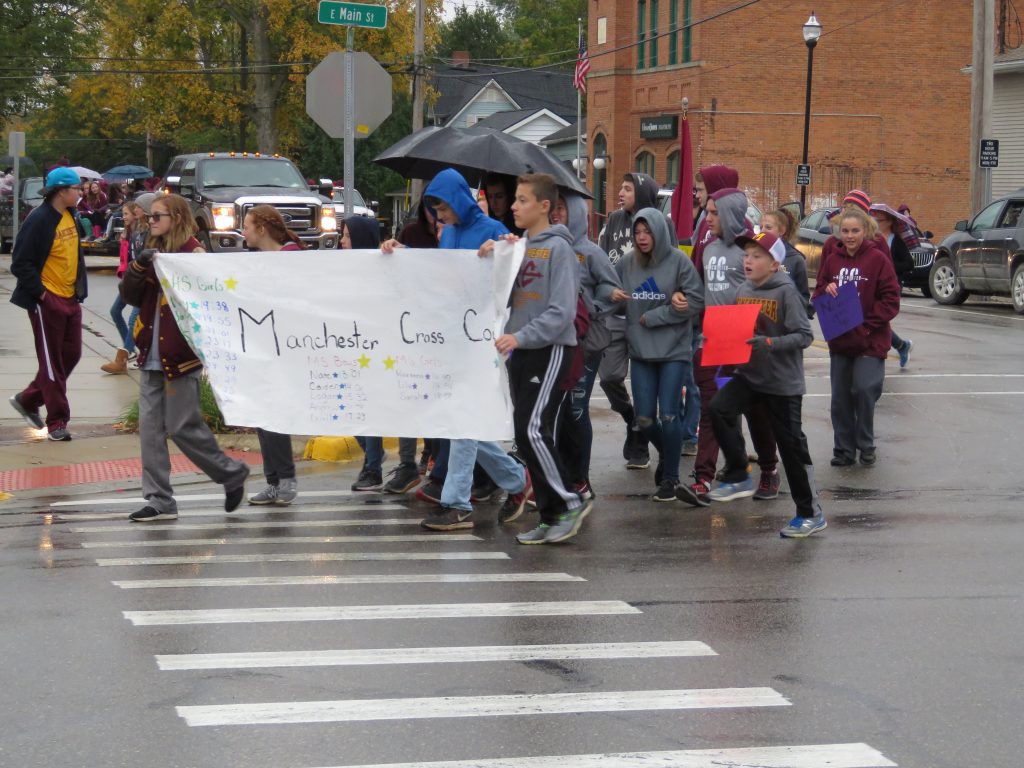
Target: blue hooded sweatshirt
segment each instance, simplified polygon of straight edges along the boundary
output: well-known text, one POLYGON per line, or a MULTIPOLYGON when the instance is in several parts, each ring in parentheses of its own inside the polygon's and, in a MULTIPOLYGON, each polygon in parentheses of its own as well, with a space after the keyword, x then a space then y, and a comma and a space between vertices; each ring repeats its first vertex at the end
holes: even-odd
MULTIPOLYGON (((464 177, 455 169, 445 169, 436 175, 424 192, 424 197, 438 198, 446 203, 459 218, 459 224, 455 226, 445 226, 438 245, 439 248, 454 249, 477 249, 487 241, 508 233, 508 230, 504 224, 484 214, 476 202, 464 177)), ((427 206, 429 213, 436 219, 436 212, 432 207, 427 206)))

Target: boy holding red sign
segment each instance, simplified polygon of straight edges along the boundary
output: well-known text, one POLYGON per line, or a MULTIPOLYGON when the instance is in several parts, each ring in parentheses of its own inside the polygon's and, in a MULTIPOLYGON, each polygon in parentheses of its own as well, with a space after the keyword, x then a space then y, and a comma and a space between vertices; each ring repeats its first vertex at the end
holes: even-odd
POLYGON ((760 306, 753 337, 747 342, 753 347, 749 363, 736 367, 732 378, 715 396, 710 405, 714 432, 726 460, 722 482, 708 495, 713 500, 726 500, 737 497, 736 489, 754 489, 747 467, 747 454, 739 417, 763 403, 775 436, 797 514, 779 533, 785 538, 804 538, 824 529, 826 525, 813 479, 813 467, 801 421, 802 397, 805 393, 803 351, 813 340, 805 304, 789 277, 778 270, 786 257, 785 244, 772 233, 763 232, 755 236, 741 235, 735 242, 745 250, 744 263, 745 283, 738 288, 736 304, 751 304, 760 306))

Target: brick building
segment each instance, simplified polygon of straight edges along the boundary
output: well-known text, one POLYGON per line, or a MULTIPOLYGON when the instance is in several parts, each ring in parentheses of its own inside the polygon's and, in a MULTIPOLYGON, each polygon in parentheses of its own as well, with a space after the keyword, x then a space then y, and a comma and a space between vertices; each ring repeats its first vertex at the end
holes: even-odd
POLYGON ((589 8, 588 35, 592 66, 588 81, 588 158, 606 157, 605 169, 592 172, 596 212, 614 209, 621 174, 637 169, 652 174, 660 184, 674 183, 678 174, 678 138, 669 116, 680 114, 682 97, 687 97, 695 168, 715 162, 738 168, 743 189, 764 210, 800 197, 795 175, 802 151, 807 54, 801 28, 813 9, 825 30, 815 50, 809 156, 813 178, 807 194, 807 209, 834 204, 850 188, 866 188, 876 201, 909 204, 921 226, 945 234, 956 220, 969 216, 970 134, 970 83, 972 0, 862 0, 858 2, 765 0, 711 19, 740 4, 739 0, 594 0, 589 8))

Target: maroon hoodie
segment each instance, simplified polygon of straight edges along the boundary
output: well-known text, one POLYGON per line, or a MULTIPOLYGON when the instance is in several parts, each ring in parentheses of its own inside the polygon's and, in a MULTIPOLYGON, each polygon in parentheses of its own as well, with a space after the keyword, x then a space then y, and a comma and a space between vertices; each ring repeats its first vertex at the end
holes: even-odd
MULTIPOLYGON (((722 189, 738 187, 739 179, 738 171, 725 165, 712 165, 700 169, 700 174, 703 180, 709 197, 722 189)), ((702 258, 704 248, 714 237, 709 228, 706 216, 702 211, 693 240, 694 245, 692 259, 699 275, 704 276, 702 258)))
POLYGON ((842 245, 823 249, 816 287, 813 293, 814 298, 823 294, 827 285, 834 282, 839 286, 851 281, 856 282, 864 318, 861 325, 829 342, 830 354, 854 357, 864 356, 885 359, 891 346, 891 334, 890 321, 898 314, 900 306, 900 286, 891 260, 874 241, 865 241, 852 258, 842 245))

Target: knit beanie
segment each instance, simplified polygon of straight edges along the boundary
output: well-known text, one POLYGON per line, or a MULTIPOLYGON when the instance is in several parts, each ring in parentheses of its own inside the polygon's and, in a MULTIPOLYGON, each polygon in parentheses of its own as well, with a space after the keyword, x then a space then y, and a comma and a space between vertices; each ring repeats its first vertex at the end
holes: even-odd
POLYGON ((872 204, 870 196, 865 192, 858 189, 854 189, 847 193, 843 200, 843 206, 851 204, 860 208, 866 213, 870 214, 870 210, 872 204))

